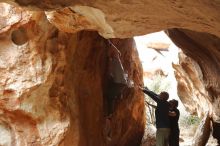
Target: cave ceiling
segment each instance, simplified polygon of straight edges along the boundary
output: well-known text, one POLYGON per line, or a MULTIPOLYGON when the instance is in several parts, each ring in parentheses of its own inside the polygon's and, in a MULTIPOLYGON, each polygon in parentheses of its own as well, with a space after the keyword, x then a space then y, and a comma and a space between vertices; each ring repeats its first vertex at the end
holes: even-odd
POLYGON ((169 0, 163 1, 162 0, 156 1, 144 0, 146 1, 136 0, 117 0, 111 1, 95 0, 78 0, 74 1, 70 0, 43 0, 39 1, 33 0, 1 0, 0 2, 5 2, 21 6, 30 10, 45 10, 49 21, 59 28, 61 30, 68 32, 74 32, 85 29, 92 30, 96 30, 103 36, 107 38, 127 38, 139 35, 142 35, 170 28, 181 28, 201 32, 206 32, 220 37, 220 1, 215 0, 211 1, 204 1, 206 0, 198 1, 199 0, 193 1, 169 0))

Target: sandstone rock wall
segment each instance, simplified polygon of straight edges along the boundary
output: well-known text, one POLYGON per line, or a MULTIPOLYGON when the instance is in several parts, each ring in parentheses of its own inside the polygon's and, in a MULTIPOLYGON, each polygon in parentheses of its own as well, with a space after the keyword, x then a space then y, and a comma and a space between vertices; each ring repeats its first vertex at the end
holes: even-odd
MULTIPOLYGON (((0 4, 2 15, 1 14, 0 55, 0 145, 11 146, 27 146, 31 145, 58 146, 99 146, 108 145, 131 146, 140 144, 143 135, 145 122, 144 119, 144 103, 143 94, 134 88, 126 89, 123 94, 122 99, 117 100, 115 111, 112 118, 111 127, 112 138, 110 142, 106 140, 105 130, 106 126, 106 121, 105 114, 107 106, 106 99, 104 92, 106 89, 107 80, 106 76, 107 72, 107 55, 108 45, 107 41, 95 32, 81 32, 74 34, 69 34, 58 30, 48 21, 44 12, 36 12, 26 11, 7 4, 0 4)), ((133 39, 127 39, 117 40, 112 40, 120 50, 122 54, 121 58, 130 80, 133 80, 135 84, 142 84, 142 71, 140 63, 133 39)))
POLYGON ((179 92, 181 97, 185 100, 191 101, 190 106, 195 105, 201 110, 197 110, 204 113, 208 110, 210 111, 214 121, 219 121, 220 117, 219 112, 219 86, 220 79, 218 75, 220 74, 219 65, 219 49, 220 51, 219 44, 220 40, 216 36, 205 33, 194 32, 192 31, 180 29, 171 29, 167 31, 169 35, 172 39, 183 51, 188 57, 182 57, 181 65, 182 71, 176 68, 178 70, 176 74, 177 75, 177 79, 181 79, 181 75, 183 80, 179 80, 179 92), (184 81, 185 83, 181 82, 184 81))
POLYGON ((57 29, 52 26, 47 20, 44 13, 40 12, 36 13, 29 13, 18 8, 7 5, 7 7, 3 4, 1 7, 2 12, 6 17, 1 18, 5 23, 6 25, 11 24, 8 26, 2 27, 0 37, 1 35, 1 56, 0 95, 1 93, 0 104, 1 114, 0 119, 1 131, 5 131, 0 134, 0 145, 14 146, 37 145, 58 145, 63 138, 69 124, 68 113, 61 110, 62 106, 59 101, 59 96, 53 96, 50 91, 58 79, 59 77, 58 70, 64 66, 64 59, 57 40, 62 39, 57 37, 57 29), (6 135, 8 139, 4 139, 6 135))
MULTIPOLYGON (((8 123, 19 114, 33 122, 26 123, 26 124, 35 134, 34 138, 28 138, 28 140, 20 140, 22 144, 33 142, 49 145, 60 143, 62 145, 69 143, 77 145, 96 144, 99 142, 92 137, 98 137, 101 144, 106 143, 105 139, 100 133, 103 129, 99 127, 93 127, 95 122, 101 125, 105 121, 103 117, 105 110, 105 98, 102 93, 105 89, 106 82, 104 78, 105 60, 103 50, 96 50, 97 57, 91 51, 96 45, 101 48, 106 48, 106 44, 105 40, 94 33, 89 33, 85 32, 76 34, 68 34, 68 32, 73 33, 83 30, 96 30, 100 34, 106 38, 127 38, 165 29, 176 28, 183 28, 184 30, 177 29, 169 30, 169 35, 185 54, 193 59, 188 62, 182 62, 181 67, 175 67, 179 72, 176 77, 186 79, 179 84, 180 95, 189 108, 192 104, 197 105, 196 109, 190 109, 201 113, 208 109, 212 115, 214 121, 220 122, 219 99, 219 84, 220 80, 219 75, 219 60, 220 12, 220 1, 175 1, 171 0, 163 1, 133 1, 129 0, 111 1, 106 2, 102 0, 92 1, 80 0, 76 1, 68 0, 44 0, 40 1, 32 0, 1 0, 1 2, 11 3, 15 6, 19 5, 26 9, 37 11, 35 12, 28 12, 5 4, 0 10, 2 12, 1 23, 1 42, 3 47, 1 49, 2 62, 1 101, 2 113, 11 113, 9 114, 2 114, 5 119, 1 127, 6 134, 8 139, 13 143, 18 136, 23 137, 28 137, 28 132, 21 132, 8 123), (95 81, 94 89, 90 91, 91 85, 95 81), (87 62, 86 60, 96 60, 93 62, 87 62), (56 130, 52 132, 47 132, 51 129, 56 130), (87 39, 90 43, 86 47, 87 39), (82 46, 82 53, 78 50, 82 46), (10 133, 17 133, 10 137, 10 133), (102 62, 97 66, 97 62, 102 62), (92 133, 94 129, 98 131, 92 133), (59 139, 63 139, 62 143, 59 139), (85 129, 88 129, 88 134, 85 129), (80 42, 83 44, 76 44, 80 42), (96 95, 91 99, 90 97, 96 95)), ((113 144, 120 139, 120 144, 125 145, 129 142, 134 144, 138 143, 140 136, 135 140, 131 138, 133 133, 134 137, 140 134, 141 135, 143 123, 142 111, 143 103, 136 89, 130 89, 124 93, 125 98, 121 101, 118 101, 117 111, 114 115, 113 125, 114 137, 110 143, 113 144), (129 122, 136 124, 135 127, 128 125, 129 122), (118 123, 115 119, 121 119, 118 123), (134 98, 137 94, 139 98, 134 98)), ((142 82, 137 78, 142 75, 138 66, 138 62, 132 54, 131 56, 132 49, 126 46, 134 41, 126 39, 124 40, 118 40, 114 43, 121 49, 120 45, 124 44, 128 52, 124 51, 122 59, 130 78, 138 84, 142 82), (135 67, 130 64, 137 61, 135 67)), ((17 125, 25 123, 26 122, 20 121, 17 125)))
POLYGON ((200 67, 192 58, 188 57, 182 52, 180 52, 179 55, 179 65, 177 64, 173 64, 174 71, 175 73, 175 77, 177 81, 177 88, 178 96, 179 96, 187 111, 191 113, 192 114, 198 115, 199 117, 203 117, 204 113, 210 110, 211 108, 211 102, 207 99, 208 93, 205 88, 205 86, 203 80, 203 75, 200 67))
MULTIPOLYGON (((65 77, 64 81, 67 97, 75 97, 73 98, 68 98, 67 103, 71 113, 72 122, 80 120, 74 124, 80 124, 78 136, 76 133, 76 125, 70 125, 70 129, 68 130, 67 135, 63 142, 65 146, 71 143, 88 146, 99 145, 136 145, 140 144, 144 129, 144 102, 143 95, 133 88, 125 90, 122 99, 117 100, 115 108, 116 112, 113 115, 110 126, 111 136, 111 141, 107 141, 106 132, 106 121, 105 117, 108 103, 104 93, 106 89, 107 79, 107 52, 108 48, 107 41, 94 32, 81 32, 72 38, 73 40, 69 44, 75 43, 75 45, 71 45, 65 54, 69 54, 67 58, 68 62, 66 68, 65 77), (75 111, 77 107, 79 111, 75 111)), ((134 48, 133 39, 128 39, 124 40, 113 40, 113 42, 120 50, 122 54, 121 58, 124 65, 125 69, 129 74, 129 78, 136 83, 142 83, 142 73, 136 50, 134 48)))
POLYGON ((206 113, 196 131, 195 135, 193 139, 193 146, 206 146, 207 143, 210 136, 210 130, 211 132, 210 126, 211 128, 211 123, 209 113, 206 113))

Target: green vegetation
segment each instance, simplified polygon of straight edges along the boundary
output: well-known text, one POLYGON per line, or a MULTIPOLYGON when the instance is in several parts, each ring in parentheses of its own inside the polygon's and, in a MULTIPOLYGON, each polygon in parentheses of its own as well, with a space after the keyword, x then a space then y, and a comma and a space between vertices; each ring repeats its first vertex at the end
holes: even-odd
POLYGON ((181 116, 179 122, 180 125, 184 127, 194 126, 198 126, 201 120, 198 116, 190 115, 183 115, 185 116, 181 116))

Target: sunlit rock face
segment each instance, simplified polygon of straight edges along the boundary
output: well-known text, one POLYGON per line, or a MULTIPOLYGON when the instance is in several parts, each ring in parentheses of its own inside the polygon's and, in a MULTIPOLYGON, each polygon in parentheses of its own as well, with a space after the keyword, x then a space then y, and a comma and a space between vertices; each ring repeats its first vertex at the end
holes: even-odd
MULTIPOLYGON (((107 51, 109 47, 107 40, 98 35, 96 32, 82 32, 71 34, 61 32, 49 22, 44 12, 37 11, 35 12, 26 11, 7 4, 0 4, 1 15, 0 46, 0 129, 0 145, 9 146, 27 146, 31 145, 36 146, 99 146, 110 145, 127 146, 139 145, 144 132, 144 101, 143 94, 136 88, 128 88, 124 91, 121 99, 118 99, 115 105, 115 111, 112 117, 112 121, 110 125, 111 141, 107 141, 107 136, 105 130, 107 126, 105 117, 108 104, 103 92, 109 89, 106 88, 107 80, 107 51)), ((138 85, 142 84, 142 70, 133 39, 117 39, 112 41, 121 51, 121 59, 125 69, 128 74, 128 78, 138 85)))
POLYGON ((0 145, 14 146, 37 145, 58 145, 64 137, 70 122, 69 123, 68 113, 62 110, 63 107, 60 101, 59 101, 61 97, 57 94, 50 94, 54 86, 58 86, 58 94, 62 93, 62 86, 58 84, 60 74, 59 70, 63 68, 65 64, 61 42, 59 42, 62 38, 57 35, 57 29, 48 22, 44 13, 40 12, 36 13, 29 13, 20 9, 5 4, 1 4, 1 13, 2 27, 0 37, 1 38, 0 45, 1 45, 0 52, 0 95, 1 93, 0 102, 0 125, 1 129, 0 140, 0 145))
POLYGON ((191 112, 193 114, 198 114, 200 117, 203 116, 206 111, 210 109, 211 105, 211 102, 207 99, 208 93, 205 89, 204 83, 203 80, 203 75, 201 71, 201 69, 197 63, 189 57, 187 57, 184 53, 180 52, 179 55, 179 64, 173 64, 173 68, 175 69, 175 75, 177 82, 177 87, 178 95, 183 103, 187 111, 191 112))
POLYGON ((63 31, 68 32, 75 32, 86 29, 87 30, 95 30, 99 32, 99 34, 107 38, 113 38, 115 37, 111 26, 106 22, 105 15, 103 12, 98 9, 90 7, 84 6, 78 6, 74 7, 70 7, 55 11, 51 11, 45 12, 49 21, 53 24, 58 28, 63 31))
POLYGON ((188 107, 195 107, 197 104, 197 111, 204 112, 208 110, 211 111, 212 116, 215 122, 220 120, 219 108, 220 82, 220 76, 219 78, 220 70, 219 66, 220 56, 219 52, 220 48, 220 40, 218 37, 205 33, 200 33, 187 30, 177 29, 172 29, 168 30, 168 34, 172 39, 183 51, 188 57, 180 57, 182 61, 180 63, 181 68, 176 67, 177 71, 176 75, 179 80, 179 92, 180 97, 188 103, 188 107), (199 105, 202 110, 198 110, 199 105))

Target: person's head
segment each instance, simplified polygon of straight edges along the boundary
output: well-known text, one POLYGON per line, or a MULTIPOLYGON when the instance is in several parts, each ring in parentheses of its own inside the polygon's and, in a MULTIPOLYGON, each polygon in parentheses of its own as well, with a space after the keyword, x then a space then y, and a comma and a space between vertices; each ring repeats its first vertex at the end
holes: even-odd
POLYGON ((178 107, 178 101, 174 99, 172 101, 173 106, 176 108, 178 107))
POLYGON ((163 93, 162 91, 159 95, 160 99, 167 101, 169 97, 169 94, 168 93, 163 91, 163 93))
POLYGON ((168 102, 171 108, 173 105, 172 100, 169 100, 168 102))

